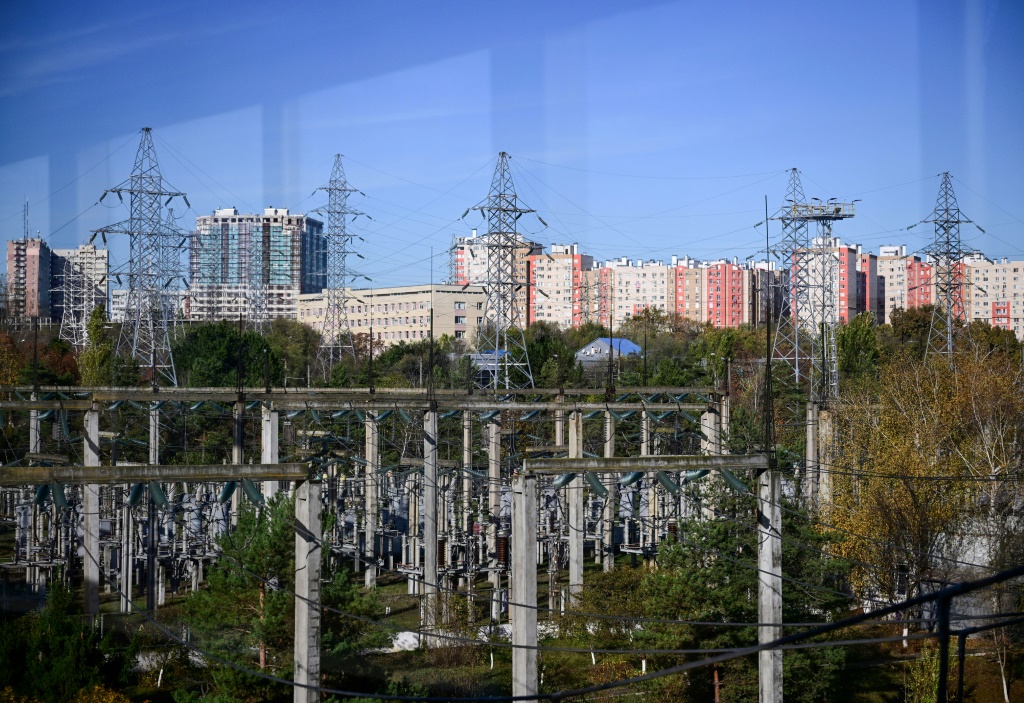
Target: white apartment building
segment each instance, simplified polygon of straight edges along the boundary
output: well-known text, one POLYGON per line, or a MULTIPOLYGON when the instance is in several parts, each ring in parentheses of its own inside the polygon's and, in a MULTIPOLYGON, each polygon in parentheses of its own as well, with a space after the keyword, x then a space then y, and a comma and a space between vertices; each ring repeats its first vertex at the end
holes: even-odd
MULTIPOLYGON (((452 252, 453 283, 460 285, 485 285, 487 281, 489 256, 488 238, 486 234, 479 234, 475 228, 469 237, 457 237, 452 252)), ((517 235, 518 246, 515 251, 515 278, 524 284, 516 294, 518 312, 521 323, 524 328, 533 321, 530 306, 530 295, 528 283, 532 280, 531 267, 531 260, 534 255, 542 254, 544 248, 538 243, 527 240, 521 235, 517 235)))
POLYGON ((590 298, 587 294, 585 275, 593 266, 593 257, 580 252, 579 245, 574 243, 570 245, 553 244, 548 252, 532 255, 531 260, 532 283, 529 293, 532 321, 542 321, 554 323, 563 328, 577 327, 584 322, 587 314, 586 301, 590 298))
POLYGON ((86 319, 93 308, 101 306, 105 309, 107 305, 109 285, 109 258, 107 249, 100 249, 92 244, 84 244, 74 249, 53 249, 54 262, 51 266, 51 279, 53 286, 51 293, 51 305, 55 311, 65 305, 65 288, 69 284, 65 281, 68 266, 73 267, 76 274, 80 276, 81 290, 76 292, 84 298, 75 302, 85 311, 86 319))
POLYGON ((877 260, 877 274, 884 282, 884 323, 891 324, 891 316, 894 309, 908 309, 934 303, 934 294, 931 278, 931 265, 914 254, 908 254, 906 245, 881 246, 877 260))
POLYGON ((989 261, 980 256, 974 256, 965 260, 966 282, 963 293, 966 314, 969 321, 978 320, 988 322, 993 326, 1013 331, 1019 340, 1024 340, 1024 261, 1010 261, 1005 258, 995 261, 989 261))
MULTIPOLYGON (((430 338, 431 312, 433 310, 433 335, 437 338, 447 335, 471 345, 475 342, 478 329, 483 322, 486 295, 482 287, 445 284, 426 284, 372 289, 348 289, 347 316, 352 334, 372 334, 373 338, 389 346, 403 342, 412 342, 430 338)), ((323 331, 325 300, 322 292, 298 296, 297 319, 319 331, 323 331)))

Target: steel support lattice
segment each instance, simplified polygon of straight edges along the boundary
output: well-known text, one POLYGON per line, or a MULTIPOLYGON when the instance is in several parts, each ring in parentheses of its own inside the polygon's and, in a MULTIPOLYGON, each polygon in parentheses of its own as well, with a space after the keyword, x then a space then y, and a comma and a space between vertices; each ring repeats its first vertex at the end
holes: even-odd
POLYGON ((941 174, 941 184, 935 207, 930 217, 925 220, 934 224, 934 240, 925 250, 931 259, 936 300, 931 321, 927 352, 951 356, 954 349, 954 336, 964 320, 965 312, 963 293, 964 276, 963 261, 968 252, 963 249, 960 233, 960 224, 972 222, 961 215, 948 171, 941 174))
POLYGON ((60 281, 60 293, 62 301, 62 314, 59 338, 69 344, 77 351, 84 350, 88 345, 87 327, 94 301, 91 282, 87 280, 80 264, 72 257, 64 258, 60 281))
POLYGON ((488 381, 479 385, 496 390, 533 387, 533 380, 516 293, 529 282, 520 279, 516 268, 517 251, 523 244, 517 232, 517 222, 523 215, 535 211, 520 206, 510 169, 510 156, 505 152, 500 152, 489 193, 485 203, 474 208, 484 213, 488 224, 486 239, 487 255, 486 307, 483 326, 479 334, 478 351, 489 372, 480 376, 488 381))
POLYGON ((178 384, 171 350, 170 330, 177 316, 177 286, 180 281, 180 262, 184 241, 179 232, 169 226, 164 217, 164 209, 174 197, 182 196, 188 206, 188 200, 183 193, 166 188, 156 155, 151 129, 144 127, 131 176, 119 186, 106 190, 100 200, 113 193, 123 202, 128 197, 129 219, 96 231, 104 235, 121 234, 129 236, 130 250, 127 269, 117 272, 119 279, 127 279, 127 300, 117 347, 118 355, 134 358, 142 369, 152 369, 152 383, 178 384))
POLYGON ((323 370, 325 377, 329 378, 333 366, 341 361, 344 355, 354 356, 355 351, 347 313, 350 285, 360 275, 349 269, 348 256, 353 253, 353 241, 355 237, 348 229, 348 218, 362 214, 348 207, 348 195, 357 190, 348 186, 341 155, 336 153, 331 178, 328 184, 318 189, 328 193, 328 205, 318 211, 327 217, 326 246, 327 256, 324 318, 318 360, 323 370))
POLYGON ((800 310, 807 310, 809 303, 809 295, 807 274, 800 260, 809 247, 807 220, 795 218, 792 206, 805 204, 805 196, 798 169, 792 168, 790 174, 786 197, 786 205, 781 208, 774 218, 781 222, 782 230, 778 251, 779 257, 782 261, 780 283, 782 287, 781 314, 777 322, 772 350, 772 359, 785 361, 792 366, 797 383, 808 375, 807 360, 801 358, 800 310))
POLYGON ((775 218, 792 224, 801 223, 806 230, 814 222, 817 227, 817 236, 793 254, 791 278, 798 282, 794 287, 791 283, 791 315, 794 328, 804 328, 795 332, 793 338, 799 341, 798 334, 809 336, 811 343, 811 362, 805 365, 812 400, 824 404, 838 396, 838 364, 836 344, 836 327, 839 321, 838 268, 839 264, 838 245, 831 234, 834 221, 852 218, 855 214, 855 204, 832 200, 802 203, 793 198, 775 218))

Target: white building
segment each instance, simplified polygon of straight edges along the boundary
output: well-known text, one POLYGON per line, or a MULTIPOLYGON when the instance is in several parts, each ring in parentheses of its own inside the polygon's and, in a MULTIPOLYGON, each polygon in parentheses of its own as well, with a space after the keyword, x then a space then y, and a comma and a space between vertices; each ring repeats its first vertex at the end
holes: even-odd
MULTIPOLYGON (((431 329, 431 311, 433 311, 433 334, 436 339, 446 335, 471 345, 475 342, 478 328, 482 324, 486 295, 482 287, 445 284, 426 284, 372 289, 349 289, 347 295, 349 328, 353 334, 372 334, 373 338, 386 346, 429 339, 431 329)), ((323 292, 299 296, 297 319, 319 331, 323 331, 325 303, 323 292)))

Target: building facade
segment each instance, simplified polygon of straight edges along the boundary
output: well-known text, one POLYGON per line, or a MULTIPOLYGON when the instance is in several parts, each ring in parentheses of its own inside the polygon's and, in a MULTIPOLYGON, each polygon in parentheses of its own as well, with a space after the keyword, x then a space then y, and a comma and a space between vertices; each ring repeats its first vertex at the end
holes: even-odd
POLYGON ((194 320, 214 320, 259 317, 267 319, 296 317, 299 295, 321 292, 326 284, 327 251, 322 222, 304 214, 292 214, 285 208, 266 208, 262 214, 243 214, 232 208, 218 209, 211 215, 198 217, 190 248, 190 287, 187 305, 188 316, 194 320))
POLYGON ((52 252, 44 240, 40 238, 24 238, 7 241, 7 275, 9 315, 15 319, 38 318, 43 321, 49 321, 54 315, 51 304, 52 252))
POLYGON ((532 254, 530 258, 530 284, 528 292, 530 302, 531 320, 555 323, 563 328, 576 327, 583 323, 586 316, 585 291, 585 273, 593 268, 593 260, 591 256, 581 253, 578 244, 565 245, 551 245, 550 253, 532 254))
POLYGON ((896 309, 909 309, 935 303, 931 278, 932 274, 932 265, 913 254, 908 254, 906 245, 888 245, 880 247, 877 259, 877 269, 880 285, 884 290, 881 319, 884 323, 891 324, 892 312, 896 309))
POLYGON ((76 314, 84 314, 86 321, 95 307, 107 309, 109 293, 109 254, 107 250, 99 248, 92 244, 85 244, 73 249, 53 249, 51 261, 51 308, 56 311, 66 312, 65 308, 74 307, 76 314))
MULTIPOLYGON (((475 228, 470 236, 456 238, 451 254, 453 263, 452 268, 452 284, 485 286, 488 279, 489 251, 487 234, 479 234, 475 228)), ((525 284, 532 283, 531 265, 534 257, 543 254, 543 245, 530 241, 517 234, 518 245, 514 253, 514 275, 516 280, 525 284)), ((523 285, 516 293, 516 302, 519 318, 524 328, 533 322, 533 312, 531 308, 530 285, 523 285)))
POLYGON ((967 258, 964 264, 966 282, 963 293, 968 321, 982 321, 1014 333, 1018 339, 1024 340, 1024 260, 1013 261, 1003 258, 997 261, 990 261, 979 256, 967 258))
MULTIPOLYGON (((351 289, 347 291, 348 307, 346 312, 352 334, 368 334, 386 346, 429 339, 431 334, 431 311, 433 311, 433 336, 437 338, 446 335, 471 345, 475 342, 478 329, 482 325, 486 295, 482 287, 445 284, 427 284, 373 289, 351 289)), ((322 333, 325 310, 325 296, 322 292, 299 295, 297 307, 297 319, 322 333)))

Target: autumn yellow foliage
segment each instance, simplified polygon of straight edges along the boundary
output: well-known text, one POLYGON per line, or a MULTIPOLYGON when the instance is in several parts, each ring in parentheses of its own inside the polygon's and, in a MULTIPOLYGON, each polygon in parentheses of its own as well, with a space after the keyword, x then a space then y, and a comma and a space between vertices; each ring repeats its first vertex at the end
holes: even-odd
POLYGON ((861 389, 835 407, 836 451, 828 461, 833 485, 832 500, 824 509, 823 518, 847 536, 837 547, 842 556, 854 560, 853 583, 863 593, 914 595, 925 582, 940 583, 956 575, 956 558, 970 530, 977 527, 993 491, 1019 490, 1010 473, 1020 471, 1018 456, 1024 407, 1019 370, 1001 358, 966 354, 953 359, 932 355, 926 359, 900 358, 883 367, 878 383, 861 389))

